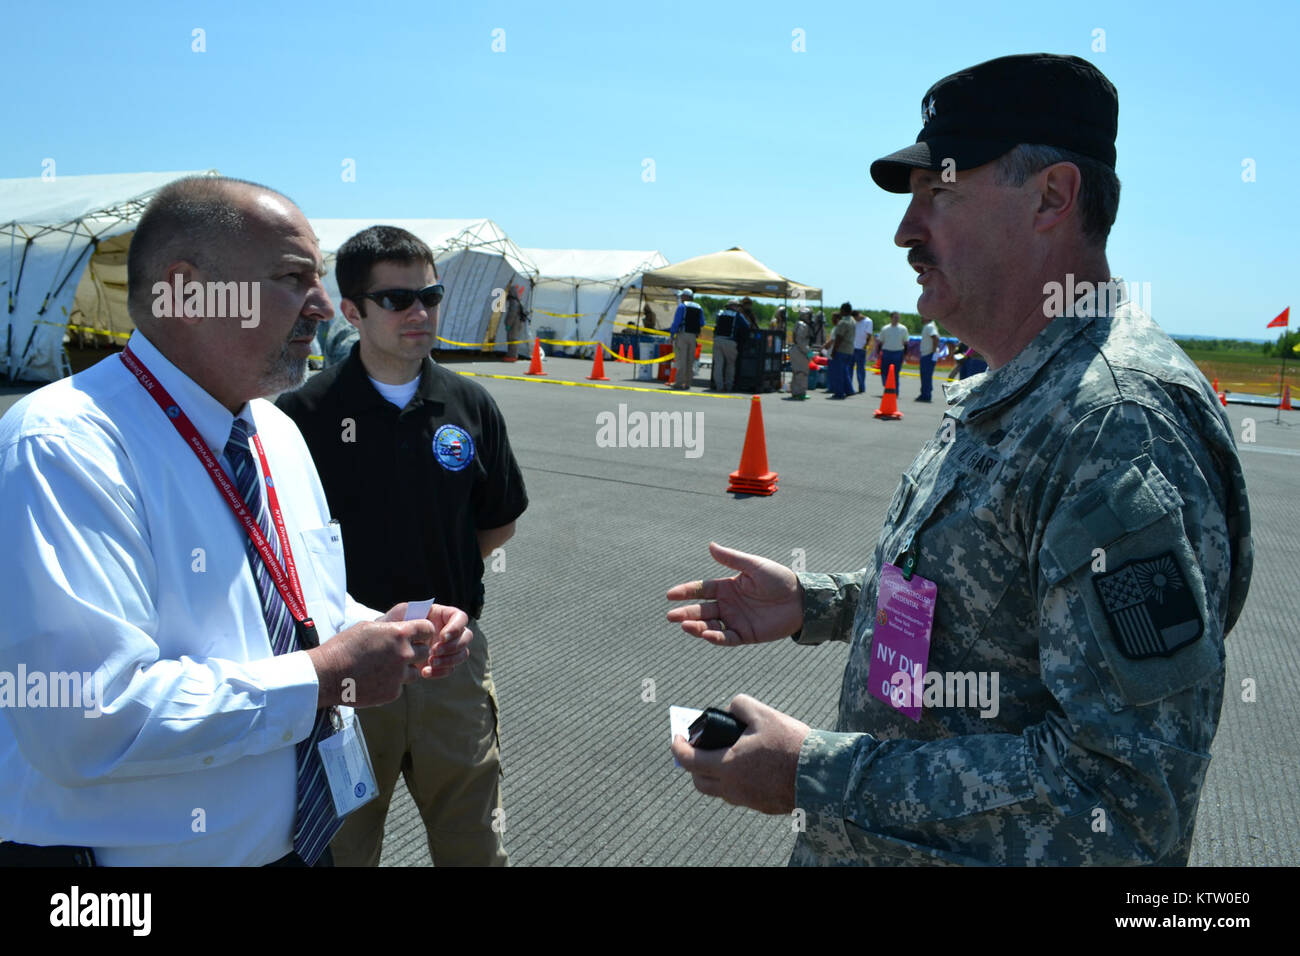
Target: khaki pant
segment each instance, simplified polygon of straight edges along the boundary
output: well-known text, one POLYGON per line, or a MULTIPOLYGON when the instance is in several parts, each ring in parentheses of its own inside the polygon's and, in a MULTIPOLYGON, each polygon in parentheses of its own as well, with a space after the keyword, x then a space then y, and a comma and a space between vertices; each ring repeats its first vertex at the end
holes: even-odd
POLYGON ((738 350, 737 342, 730 338, 716 338, 713 347, 713 371, 712 380, 714 388, 723 391, 730 391, 733 387, 736 370, 738 350))
POLYGON ((677 333, 673 341, 675 356, 674 362, 677 371, 676 388, 690 388, 693 383, 695 352, 697 335, 682 332, 677 333))
POLYGON ((380 859, 387 812, 400 772, 424 822, 431 856, 436 866, 508 864, 500 833, 493 830, 493 811, 501 808, 497 705, 486 641, 476 621, 470 621, 474 634, 469 658, 444 679, 419 681, 405 686, 397 701, 357 712, 373 764, 380 795, 347 817, 331 845, 337 866, 377 866, 380 859))

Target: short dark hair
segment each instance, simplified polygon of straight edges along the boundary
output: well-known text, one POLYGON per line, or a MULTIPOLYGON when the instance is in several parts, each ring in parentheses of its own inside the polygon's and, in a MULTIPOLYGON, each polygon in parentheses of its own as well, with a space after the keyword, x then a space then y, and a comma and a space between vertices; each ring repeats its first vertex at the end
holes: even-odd
POLYGON ((847 302, 842 303, 840 310, 842 314, 848 314, 852 312, 852 307, 850 302, 846 301, 847 302))
POLYGON ((436 264, 430 247, 416 235, 399 227, 376 225, 361 231, 348 239, 336 252, 335 273, 341 297, 354 301, 363 317, 366 310, 362 296, 370 279, 372 268, 380 262, 393 262, 404 264, 423 262, 434 268, 436 277, 436 264))
POLYGON ((1058 147, 1029 144, 1020 144, 995 160, 995 180, 999 185, 1020 186, 1032 175, 1056 163, 1069 162, 1080 168, 1081 180, 1078 201, 1080 212, 1080 224, 1084 237, 1091 245, 1104 250, 1109 233, 1117 215, 1121 185, 1114 169, 1102 162, 1058 147))
POLYGON ((249 219, 241 203, 241 187, 250 187, 289 199, 281 193, 262 184, 236 178, 216 176, 191 176, 176 180, 162 187, 150 200, 136 227, 128 252, 128 306, 133 315, 151 315, 152 289, 161 272, 169 263, 179 260, 189 261, 205 271, 218 270, 218 249, 235 245, 245 240, 249 219))

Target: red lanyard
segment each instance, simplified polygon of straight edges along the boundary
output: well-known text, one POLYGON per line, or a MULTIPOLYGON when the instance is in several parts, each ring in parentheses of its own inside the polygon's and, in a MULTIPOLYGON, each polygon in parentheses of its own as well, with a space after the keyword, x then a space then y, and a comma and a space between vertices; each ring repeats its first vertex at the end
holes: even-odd
POLYGON ((278 498, 260 439, 254 433, 251 440, 258 454, 264 476, 268 507, 279 539, 284 559, 284 568, 280 564, 254 516, 225 472, 217 463, 208 446, 191 421, 128 346, 121 354, 122 362, 158 404, 204 466, 212 480, 243 527, 262 560, 301 633, 304 626, 311 631, 313 625, 307 613, 278 498))

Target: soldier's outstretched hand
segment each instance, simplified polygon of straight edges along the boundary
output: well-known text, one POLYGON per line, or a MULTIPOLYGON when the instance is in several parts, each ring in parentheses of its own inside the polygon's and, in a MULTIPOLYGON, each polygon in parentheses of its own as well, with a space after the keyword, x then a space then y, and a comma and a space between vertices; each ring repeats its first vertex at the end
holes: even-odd
POLYGON ((711 542, 709 548, 715 561, 740 573, 731 577, 692 581, 674 586, 666 593, 669 601, 696 600, 702 602, 673 608, 667 614, 668 621, 679 622, 685 632, 720 646, 767 642, 787 637, 801 629, 803 616, 803 592, 793 571, 781 564, 759 556, 727 548, 711 542))

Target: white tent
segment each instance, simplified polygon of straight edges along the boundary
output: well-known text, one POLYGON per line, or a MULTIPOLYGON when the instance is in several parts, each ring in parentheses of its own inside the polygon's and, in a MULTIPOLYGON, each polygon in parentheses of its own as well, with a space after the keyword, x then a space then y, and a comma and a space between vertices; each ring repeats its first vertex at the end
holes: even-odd
POLYGON ((68 360, 62 344, 68 332, 120 340, 130 325, 124 314, 125 247, 105 241, 131 232, 149 199, 160 187, 182 176, 215 174, 215 170, 202 171, 63 176, 0 180, 0 256, 7 253, 8 263, 0 277, 4 295, 4 325, 0 332, 0 366, 11 380, 52 381, 69 373, 68 360), (92 317, 77 313, 75 303, 85 300, 87 282, 92 296, 96 289, 103 291, 102 306, 92 317), (121 279, 121 297, 106 292, 121 279), (106 255, 97 257, 102 242, 106 255))
POLYGON ((325 283, 337 307, 340 296, 333 268, 336 250, 352 235, 375 224, 401 227, 421 238, 433 251, 439 275, 448 290, 441 311, 438 349, 483 348, 485 343, 505 343, 505 323, 500 321, 505 298, 501 291, 514 284, 526 306, 537 268, 496 223, 488 219, 389 219, 372 217, 364 219, 310 219, 321 245, 328 274, 325 283))
MULTIPOLYGON (((608 345, 622 304, 629 291, 638 289, 642 272, 668 265, 667 259, 657 251, 623 250, 558 250, 529 248, 522 251, 537 268, 539 274, 534 283, 531 319, 534 333, 543 328, 553 329, 558 340, 600 341, 608 345)), ((672 315, 660 316, 659 328, 666 330, 672 315)), ((628 321, 635 322, 635 303, 634 299, 628 321)))

